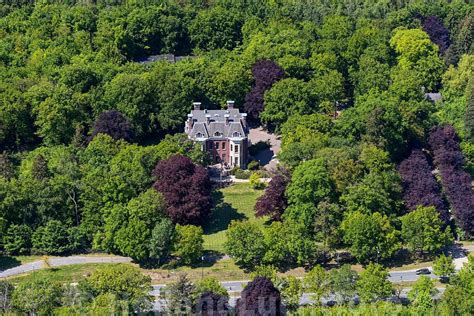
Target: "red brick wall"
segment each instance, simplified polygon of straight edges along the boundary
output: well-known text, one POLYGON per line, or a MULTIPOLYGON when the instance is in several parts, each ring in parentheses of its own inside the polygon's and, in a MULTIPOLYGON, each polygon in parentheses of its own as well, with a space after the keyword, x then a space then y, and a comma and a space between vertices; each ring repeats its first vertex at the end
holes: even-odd
POLYGON ((229 157, 230 145, 228 140, 208 140, 206 143, 206 150, 211 153, 214 162, 216 163, 220 161, 219 158, 223 159, 225 163, 229 164, 229 157), (220 148, 216 149, 216 144, 218 143, 220 148), (225 144, 225 148, 223 150, 223 144, 225 144), (212 150, 211 147, 211 142, 212 144, 212 150))

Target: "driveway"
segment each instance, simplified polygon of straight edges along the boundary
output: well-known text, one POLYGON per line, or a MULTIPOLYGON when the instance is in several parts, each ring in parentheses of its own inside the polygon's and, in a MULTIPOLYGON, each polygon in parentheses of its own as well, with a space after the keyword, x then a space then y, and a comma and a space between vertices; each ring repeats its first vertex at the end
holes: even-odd
POLYGON ((275 170, 278 163, 278 159, 274 158, 280 151, 281 147, 281 142, 280 137, 265 130, 261 127, 250 129, 248 137, 252 145, 261 141, 270 143, 270 148, 259 152, 254 158, 259 161, 261 166, 268 170, 275 170))

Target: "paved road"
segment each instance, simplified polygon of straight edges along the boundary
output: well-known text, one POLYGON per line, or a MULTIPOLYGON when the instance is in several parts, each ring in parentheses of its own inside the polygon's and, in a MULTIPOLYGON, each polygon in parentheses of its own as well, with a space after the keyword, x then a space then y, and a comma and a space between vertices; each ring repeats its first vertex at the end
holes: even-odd
MULTIPOLYGON (((60 266, 77 264, 96 263, 125 263, 130 262, 133 260, 127 257, 113 256, 69 256, 71 257, 66 257, 48 258, 48 265, 55 267, 60 266)), ((45 267, 44 259, 28 263, 9 269, 0 272, 0 278, 8 277, 12 276, 26 273, 41 269, 45 267)))

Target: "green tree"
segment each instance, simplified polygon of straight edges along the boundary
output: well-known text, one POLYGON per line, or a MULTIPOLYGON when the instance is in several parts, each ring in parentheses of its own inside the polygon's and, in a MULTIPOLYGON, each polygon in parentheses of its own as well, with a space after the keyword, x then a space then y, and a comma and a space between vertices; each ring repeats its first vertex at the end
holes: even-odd
POLYGON ((359 274, 359 278, 357 281, 357 290, 360 297, 361 301, 365 303, 369 303, 377 300, 384 299, 390 296, 393 292, 393 288, 392 283, 388 280, 389 274, 388 270, 382 266, 378 264, 371 263, 359 274))
POLYGON ((171 253, 175 236, 175 227, 170 219, 164 218, 157 224, 155 226, 152 231, 150 240, 149 244, 150 250, 150 257, 156 259, 160 262, 162 262, 168 258, 171 253))
POLYGON ((378 261, 382 259, 391 257, 400 247, 398 240, 396 229, 390 223, 388 217, 379 213, 365 214, 358 212, 351 212, 344 220, 341 225, 344 235, 344 241, 350 245, 350 251, 359 262, 369 262, 378 261))
POLYGON ((302 281, 293 276, 289 276, 283 279, 279 288, 281 295, 282 301, 286 307, 290 311, 294 311, 298 309, 300 301, 303 291, 302 281))
POLYGON ((307 293, 311 293, 311 299, 314 304, 319 305, 321 304, 321 298, 325 295, 330 291, 330 280, 329 275, 323 267, 317 265, 309 271, 305 276, 303 280, 303 284, 304 288, 307 293))
POLYGON ((336 301, 340 304, 345 304, 352 300, 356 292, 356 284, 358 277, 357 272, 353 271, 350 266, 346 264, 342 266, 338 269, 331 270, 329 274, 330 286, 330 290, 332 294, 336 296, 336 301))
POLYGON ((316 107, 314 103, 314 96, 313 96, 309 85, 304 81, 292 78, 286 78, 275 83, 270 90, 265 93, 264 100, 264 111, 259 115, 262 121, 278 129, 291 115, 299 114, 301 115, 316 112, 316 107))
POLYGON ((80 281, 78 286, 87 297, 96 298, 102 295, 112 294, 116 297, 117 301, 125 301, 128 305, 128 312, 145 311, 151 307, 151 298, 149 293, 152 289, 151 284, 151 278, 145 275, 136 267, 126 264, 112 264, 97 269, 88 277, 84 280, 80 281))
POLYGON ((13 255, 28 254, 32 246, 31 243, 31 239, 32 231, 30 227, 26 225, 18 225, 12 224, 8 229, 6 233, 3 238, 4 247, 8 254, 13 255))
POLYGON ((196 295, 196 288, 192 282, 188 278, 185 274, 180 274, 175 282, 171 283, 165 287, 163 296, 166 301, 167 311, 170 315, 187 315, 192 313, 192 309, 196 295))
POLYGON ((70 250, 69 236, 67 228, 64 224, 57 220, 49 220, 45 226, 38 227, 32 236, 32 242, 33 250, 40 253, 49 254, 63 254, 70 250))
POLYGON ((458 315, 470 315, 474 310, 474 257, 470 254, 468 257, 468 262, 464 264, 460 271, 450 279, 450 283, 447 287, 443 295, 443 303, 447 305, 449 311, 458 315))
POLYGON ((109 292, 102 294, 100 294, 93 299, 91 303, 88 304, 87 309, 87 313, 91 315, 100 315, 121 314, 127 314, 129 310, 128 303, 126 300, 122 300, 118 299, 117 295, 109 292))
POLYGON ((412 303, 418 313, 423 314, 428 314, 433 311, 434 304, 432 296, 437 294, 438 290, 435 288, 434 283, 431 278, 425 276, 421 276, 415 283, 412 288, 408 293, 408 297, 412 303))
POLYGON ((226 253, 233 257, 237 264, 249 268, 255 267, 260 264, 265 254, 266 250, 263 233, 261 229, 257 224, 246 221, 242 222, 232 221, 226 233, 227 240, 225 244, 226 253))
POLYGON ((227 291, 216 278, 208 277, 196 282, 195 287, 196 287, 195 292, 197 296, 207 292, 212 292, 226 297, 230 297, 227 291))
POLYGON ((249 178, 249 182, 250 186, 254 189, 260 190, 264 188, 265 187, 265 183, 261 181, 259 173, 253 171, 249 178))
POLYGON ((182 226, 178 224, 176 227, 176 240, 174 246, 174 254, 179 257, 182 262, 187 265, 198 262, 203 255, 203 229, 200 227, 189 225, 182 226))
POLYGON ((439 218, 439 214, 435 207, 424 207, 420 206, 415 210, 401 217, 402 226, 401 235, 409 250, 413 252, 415 255, 422 256, 438 252, 449 244, 452 240, 449 230, 443 230, 444 222, 439 218))
POLYGON ((434 260, 433 265, 433 273, 441 277, 448 278, 453 274, 455 273, 455 268, 454 264, 453 259, 451 256, 447 256, 443 254, 442 253, 439 257, 434 260))
POLYGON ((12 307, 16 312, 35 315, 47 315, 52 313, 55 308, 60 306, 62 293, 61 284, 42 275, 36 275, 36 277, 31 280, 20 282, 16 287, 13 293, 12 300, 12 307))

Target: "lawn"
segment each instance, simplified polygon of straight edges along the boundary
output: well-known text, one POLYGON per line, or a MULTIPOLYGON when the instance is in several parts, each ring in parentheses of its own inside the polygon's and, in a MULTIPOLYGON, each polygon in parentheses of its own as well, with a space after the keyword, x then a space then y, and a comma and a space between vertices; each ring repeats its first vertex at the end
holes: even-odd
POLYGON ((12 277, 9 278, 12 282, 29 281, 42 276, 47 276, 50 280, 59 282, 64 283, 74 283, 79 281, 83 279, 88 275, 94 271, 100 266, 105 264, 95 264, 77 264, 44 269, 36 271, 35 272, 12 277))
POLYGON ((204 249, 224 253, 224 244, 226 239, 225 234, 228 226, 232 220, 248 220, 264 224, 265 219, 255 219, 254 211, 254 207, 256 200, 264 191, 251 189, 248 183, 237 183, 228 187, 215 191, 213 195, 214 208, 210 220, 204 226, 204 249))

